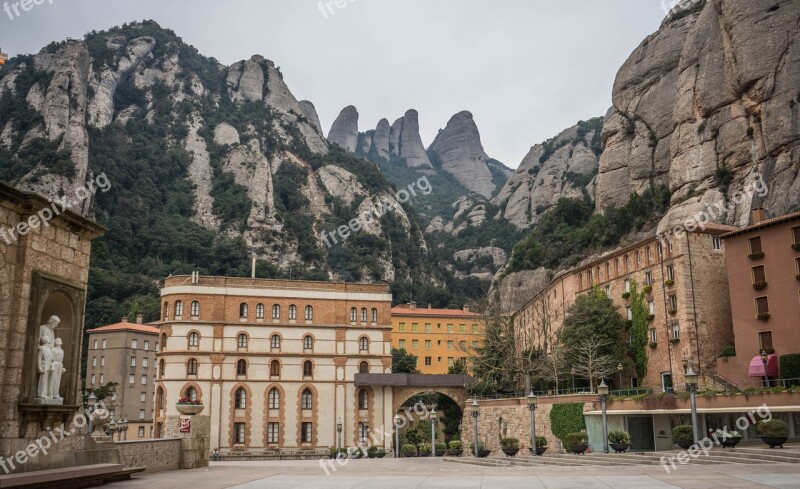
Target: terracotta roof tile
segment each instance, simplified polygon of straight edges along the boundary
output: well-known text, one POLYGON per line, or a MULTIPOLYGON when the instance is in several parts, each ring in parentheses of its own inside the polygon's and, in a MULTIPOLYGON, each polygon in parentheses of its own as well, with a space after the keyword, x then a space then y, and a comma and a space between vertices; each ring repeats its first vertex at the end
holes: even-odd
POLYGON ((479 317, 481 314, 460 309, 447 309, 423 308, 393 307, 391 310, 392 315, 423 316, 439 316, 462 317, 479 317))
POLYGON ((122 322, 108 325, 86 331, 89 333, 104 332, 123 331, 127 330, 142 333, 159 334, 161 329, 148 325, 125 322, 122 322))
POLYGON ((723 239, 743 234, 774 225, 795 220, 800 220, 800 212, 793 213, 765 220, 755 224, 737 229, 721 236, 723 239))

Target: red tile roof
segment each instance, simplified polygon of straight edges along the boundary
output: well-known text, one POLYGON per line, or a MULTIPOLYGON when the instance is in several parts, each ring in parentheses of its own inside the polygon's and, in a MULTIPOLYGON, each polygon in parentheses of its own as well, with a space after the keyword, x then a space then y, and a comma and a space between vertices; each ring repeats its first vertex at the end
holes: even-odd
POLYGON ((125 322, 121 322, 93 329, 86 331, 89 333, 105 332, 124 331, 131 331, 143 333, 156 334, 156 335, 160 333, 160 329, 149 325, 125 322))
POLYGON ((743 234, 774 225, 795 220, 800 220, 800 212, 797 212, 789 214, 765 220, 736 230, 721 236, 723 239, 743 234))
POLYGON ((480 314, 459 309, 446 309, 424 308, 418 308, 402 307, 398 306, 391 309, 391 314, 394 315, 421 316, 438 316, 461 317, 478 317, 480 314))

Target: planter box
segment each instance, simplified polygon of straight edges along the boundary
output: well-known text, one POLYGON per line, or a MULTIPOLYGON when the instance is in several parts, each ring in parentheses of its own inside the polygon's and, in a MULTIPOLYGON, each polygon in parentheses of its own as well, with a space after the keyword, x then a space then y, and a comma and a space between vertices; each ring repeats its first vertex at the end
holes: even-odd
POLYGON ((579 455, 584 454, 588 449, 588 445, 570 445, 568 448, 570 452, 575 453, 573 454, 579 455))
POLYGON ((720 440, 721 445, 724 447, 729 448, 733 448, 737 446, 741 441, 743 437, 729 437, 729 438, 722 440, 720 440))
POLYGON ((488 457, 491 453, 491 450, 478 450, 478 457, 480 458, 484 458, 488 457))
POLYGON ((449 449, 446 453, 450 456, 458 457, 462 455, 463 451, 463 449, 449 449))
POLYGON ((623 453, 630 449, 631 445, 632 444, 619 444, 613 443, 609 446, 617 453, 623 453))
POLYGON ((176 408, 181 414, 186 415, 194 415, 198 414, 203 411, 205 405, 201 404, 197 405, 198 404, 176 404, 176 408))
MULTIPOLYGON (((548 447, 546 446, 542 447, 537 447, 535 452, 535 456, 542 456, 546 451, 548 447)), ((531 451, 532 455, 534 454, 533 449, 529 448, 529 451, 531 451)))
POLYGON ((508 457, 514 457, 519 452, 519 448, 502 448, 503 453, 508 457))
POLYGON ((783 448, 783 444, 787 442, 788 437, 760 437, 764 443, 768 445, 772 448, 778 447, 783 448))
POLYGON ((689 449, 693 444, 694 446, 694 441, 692 440, 675 440, 675 444, 677 444, 680 448, 685 450, 689 449))

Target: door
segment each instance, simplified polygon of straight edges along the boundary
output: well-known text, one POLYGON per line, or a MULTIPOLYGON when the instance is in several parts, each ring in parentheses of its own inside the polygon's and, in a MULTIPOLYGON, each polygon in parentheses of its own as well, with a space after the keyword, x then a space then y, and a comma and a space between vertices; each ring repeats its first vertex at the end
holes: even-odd
POLYGON ((628 430, 631 436, 632 450, 645 451, 655 451, 655 445, 653 421, 652 416, 647 415, 645 416, 630 416, 627 418, 628 426, 628 430))

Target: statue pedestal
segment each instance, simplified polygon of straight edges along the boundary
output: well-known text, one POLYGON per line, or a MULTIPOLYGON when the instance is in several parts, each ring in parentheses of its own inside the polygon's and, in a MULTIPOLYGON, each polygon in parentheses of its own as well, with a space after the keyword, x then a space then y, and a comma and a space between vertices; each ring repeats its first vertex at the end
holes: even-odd
POLYGON ((208 467, 210 452, 210 416, 190 415, 175 416, 166 416, 165 425, 165 438, 181 439, 180 469, 190 469, 208 467))
POLYGON ((61 405, 65 404, 63 399, 43 398, 34 398, 32 401, 33 404, 44 405, 61 405))

